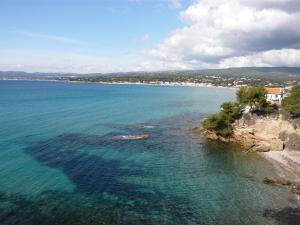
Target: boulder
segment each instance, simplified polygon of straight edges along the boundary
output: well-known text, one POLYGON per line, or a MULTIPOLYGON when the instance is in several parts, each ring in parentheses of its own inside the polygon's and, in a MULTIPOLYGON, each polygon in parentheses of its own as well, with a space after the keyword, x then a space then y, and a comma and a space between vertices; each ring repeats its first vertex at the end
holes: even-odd
POLYGON ((251 129, 247 132, 251 135, 255 135, 255 129, 251 129))
POLYGON ((278 139, 272 139, 270 142, 270 150, 275 151, 280 151, 284 150, 284 142, 282 140, 278 139))
POLYGON ((291 191, 296 194, 299 195, 300 195, 300 183, 295 183, 297 184, 293 184, 291 187, 291 191))
POLYGON ((271 150, 271 146, 270 143, 269 143, 265 141, 261 141, 257 143, 255 147, 253 147, 254 152, 255 151, 262 152, 267 152, 271 150))
POLYGON ((213 140, 221 141, 225 143, 229 143, 230 142, 230 138, 224 137, 223 137, 215 132, 215 131, 208 130, 204 128, 201 129, 203 135, 206 139, 213 140))
POLYGON ((218 135, 216 134, 217 133, 203 128, 201 130, 204 137, 210 140, 218 140, 218 135))
POLYGON ((292 133, 287 135, 286 147, 291 150, 300 150, 300 135, 296 133, 292 133))
POLYGON ((240 145, 244 147, 244 148, 249 150, 250 149, 254 146, 255 146, 256 141, 254 136, 251 134, 247 132, 243 132, 238 130, 236 131, 235 131, 233 135, 233 140, 234 138, 235 142, 240 143, 240 145))

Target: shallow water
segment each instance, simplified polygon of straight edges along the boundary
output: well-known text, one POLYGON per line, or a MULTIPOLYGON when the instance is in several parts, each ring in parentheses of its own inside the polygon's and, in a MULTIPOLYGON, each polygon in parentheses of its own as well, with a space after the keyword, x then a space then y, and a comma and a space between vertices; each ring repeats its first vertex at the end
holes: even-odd
POLYGON ((172 87, 126 85, 74 84, 47 82, 19 81, 0 81, 0 224, 176 224, 227 224, 234 225, 257 224, 297 224, 299 217, 299 204, 286 188, 269 186, 262 183, 262 178, 267 175, 274 175, 274 170, 268 162, 254 154, 246 154, 235 147, 193 138, 199 135, 188 132, 188 128, 196 125, 210 113, 216 112, 221 102, 234 99, 234 90, 213 88, 172 87), (145 133, 149 135, 148 140, 123 140, 120 136, 145 133))

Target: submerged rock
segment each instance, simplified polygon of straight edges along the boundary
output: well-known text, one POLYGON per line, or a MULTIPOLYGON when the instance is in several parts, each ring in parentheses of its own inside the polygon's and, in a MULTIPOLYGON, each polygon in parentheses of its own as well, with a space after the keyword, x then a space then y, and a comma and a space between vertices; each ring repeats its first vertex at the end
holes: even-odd
POLYGON ((147 134, 136 134, 134 135, 123 135, 122 134, 121 139, 128 140, 133 140, 144 139, 148 139, 149 137, 149 135, 147 134))
POLYGON ((244 178, 251 179, 255 178, 253 177, 255 176, 250 174, 244 173, 240 173, 239 175, 244 178))
POLYGON ((265 177, 263 180, 263 181, 265 184, 276 185, 291 185, 292 183, 292 182, 283 178, 266 177, 265 177))
POLYGON ((291 192, 297 195, 300 195, 300 182, 295 181, 291 181, 283 178, 265 177, 263 180, 264 183, 270 185, 279 185, 288 186, 291 192))

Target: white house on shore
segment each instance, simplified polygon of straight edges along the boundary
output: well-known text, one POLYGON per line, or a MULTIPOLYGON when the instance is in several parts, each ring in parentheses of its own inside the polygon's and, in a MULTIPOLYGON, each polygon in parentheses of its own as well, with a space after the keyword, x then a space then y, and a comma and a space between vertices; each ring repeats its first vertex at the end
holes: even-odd
POLYGON ((268 102, 275 103, 281 103, 282 100, 284 96, 284 89, 280 87, 266 87, 267 94, 266 97, 268 102))

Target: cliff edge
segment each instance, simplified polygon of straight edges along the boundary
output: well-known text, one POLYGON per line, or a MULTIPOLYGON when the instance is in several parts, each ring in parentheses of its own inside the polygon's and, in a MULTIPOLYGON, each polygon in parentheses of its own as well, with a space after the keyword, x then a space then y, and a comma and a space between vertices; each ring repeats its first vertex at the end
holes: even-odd
POLYGON ((223 141, 224 142, 234 142, 238 143, 242 146, 249 151, 261 152, 276 151, 288 150, 292 151, 295 150, 300 152, 300 120, 286 120, 282 119, 282 116, 275 116, 271 117, 261 116, 247 116, 247 119, 244 117, 235 121, 232 126, 232 134, 226 137, 220 135, 216 132, 203 128, 202 129, 203 134, 207 139, 223 141))
POLYGON ((290 121, 282 119, 282 116, 274 117, 263 117, 253 116, 246 119, 244 118, 237 120, 233 125, 233 132, 230 138, 239 143, 245 148, 250 151, 259 151, 261 152, 274 151, 291 150, 289 151, 298 150, 300 153, 300 126, 299 121, 295 120, 290 120, 290 121))

